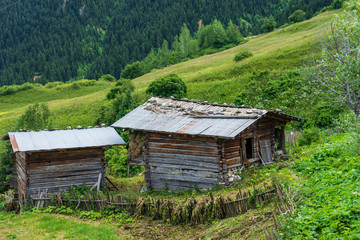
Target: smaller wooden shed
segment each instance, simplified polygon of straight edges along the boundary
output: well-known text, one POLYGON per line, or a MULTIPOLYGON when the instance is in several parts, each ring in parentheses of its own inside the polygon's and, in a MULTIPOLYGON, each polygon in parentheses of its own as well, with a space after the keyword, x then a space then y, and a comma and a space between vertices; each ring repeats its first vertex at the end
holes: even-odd
POLYGON ((228 185, 233 181, 237 170, 242 168, 272 163, 275 152, 280 150, 285 153, 285 136, 284 129, 287 122, 300 119, 277 110, 256 109, 249 107, 237 107, 232 104, 211 104, 194 100, 153 97, 143 104, 112 125, 113 127, 130 130, 130 139, 129 160, 130 164, 145 166, 145 183, 148 188, 159 189, 167 188, 173 190, 190 188, 196 185, 200 188, 210 188, 215 184, 228 185))
POLYGON ((69 186, 77 185, 79 186, 84 184, 89 187, 100 181, 101 186, 105 185, 106 173, 104 151, 106 146, 125 145, 124 141, 112 127, 59 130, 30 131, 10 132, 2 138, 5 140, 10 140, 12 145, 13 153, 13 163, 14 169, 13 174, 15 191, 19 198, 26 196, 36 194, 43 191, 51 193, 55 193, 61 190, 68 190, 69 186))

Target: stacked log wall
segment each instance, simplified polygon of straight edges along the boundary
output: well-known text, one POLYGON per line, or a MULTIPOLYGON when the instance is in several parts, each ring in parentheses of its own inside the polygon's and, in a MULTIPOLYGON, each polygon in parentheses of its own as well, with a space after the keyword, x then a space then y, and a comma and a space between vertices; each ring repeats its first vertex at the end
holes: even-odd
POLYGON ((204 189, 213 187, 214 184, 218 184, 220 181, 221 166, 219 166, 219 148, 217 139, 213 138, 193 137, 185 135, 175 134, 171 135, 167 134, 153 133, 148 133, 147 140, 147 154, 145 162, 149 165, 145 174, 149 176, 149 187, 155 189, 164 189, 165 185, 170 190, 193 188, 195 184, 200 188, 204 189))
POLYGON ((241 151, 243 149, 241 145, 243 140, 239 137, 234 138, 236 139, 226 140, 224 142, 224 163, 226 167, 226 169, 229 169, 243 166, 243 159, 241 151))
POLYGON ((61 190, 68 190, 70 186, 75 185, 80 186, 84 184, 90 187, 94 185, 98 180, 100 171, 102 174, 101 185, 105 184, 106 176, 106 172, 104 154, 104 150, 100 149, 93 149, 73 150, 50 152, 44 152, 32 153, 29 157, 27 163, 27 173, 28 183, 27 194, 35 194, 40 191, 44 191, 46 190, 51 193, 58 192, 61 190))
POLYGON ((27 154, 22 152, 18 152, 15 154, 14 163, 14 172, 16 184, 15 185, 15 191, 18 195, 19 196, 23 196, 26 194, 27 180, 27 166, 26 162, 27 158, 27 154))

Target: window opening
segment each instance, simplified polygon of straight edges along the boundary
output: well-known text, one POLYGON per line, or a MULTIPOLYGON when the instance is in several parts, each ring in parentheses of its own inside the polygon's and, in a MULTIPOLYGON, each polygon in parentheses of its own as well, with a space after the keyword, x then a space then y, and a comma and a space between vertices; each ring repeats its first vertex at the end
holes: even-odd
POLYGON ((248 159, 249 159, 253 158, 253 140, 252 138, 249 138, 245 139, 246 157, 248 159))

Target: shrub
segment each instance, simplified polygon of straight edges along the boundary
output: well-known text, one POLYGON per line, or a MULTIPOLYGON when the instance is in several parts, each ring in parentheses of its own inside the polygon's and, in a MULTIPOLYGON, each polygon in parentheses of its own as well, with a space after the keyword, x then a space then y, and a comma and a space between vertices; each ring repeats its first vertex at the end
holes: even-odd
POLYGON ((317 128, 312 127, 314 128, 310 128, 303 130, 303 131, 300 138, 299 139, 299 146, 311 145, 311 143, 314 143, 319 141, 320 139, 320 130, 317 128))
POLYGON ((70 89, 75 90, 79 90, 81 88, 80 84, 79 84, 76 82, 72 83, 69 87, 70 89))
POLYGON ((186 96, 187 94, 187 87, 185 83, 178 75, 174 74, 171 74, 160 78, 158 78, 151 83, 146 91, 149 94, 155 96, 159 96, 168 97, 173 96, 176 98, 182 98, 186 96))
POLYGON ((22 91, 29 90, 35 88, 36 85, 31 83, 27 83, 29 82, 25 83, 19 86, 18 91, 22 91))
POLYGON ((49 129, 51 126, 51 120, 50 116, 51 114, 49 109, 47 105, 43 103, 41 104, 36 103, 36 104, 29 106, 25 111, 23 115, 21 115, 18 121, 17 128, 19 129, 30 130, 45 129, 45 128, 49 129))
POLYGON ((121 78, 132 79, 136 78, 142 75, 143 73, 143 64, 140 62, 138 61, 131 64, 126 65, 122 72, 121 73, 121 78))
POLYGON ((246 50, 241 52, 237 54, 236 54, 233 60, 233 61, 238 62, 242 60, 250 57, 254 55, 250 52, 246 50))
MULTIPOLYGON (((127 149, 123 146, 113 146, 115 147, 111 147, 105 151, 105 156, 108 168, 109 168, 110 172, 111 175, 119 177, 127 177, 128 165, 126 161, 128 157, 128 153, 127 149)), ((140 166, 129 166, 129 175, 130 177, 135 175, 141 172, 144 169, 140 166)))
POLYGON ((79 84, 81 86, 92 86, 96 85, 97 81, 96 83, 96 80, 95 80, 81 79, 83 80, 79 80, 75 82, 73 82, 79 84))
POLYGON ((55 81, 53 82, 49 82, 44 86, 47 88, 53 88, 64 84, 64 83, 59 81, 55 81))
POLYGON ((4 86, 0 88, 0 95, 4 96, 6 95, 10 95, 16 93, 19 87, 20 86, 15 85, 11 85, 9 86, 4 86))
POLYGON ((304 21, 305 19, 305 15, 306 13, 304 11, 300 10, 296 10, 293 14, 289 16, 289 20, 291 23, 295 23, 304 21))
POLYGON ((102 75, 99 79, 100 82, 102 80, 112 82, 116 81, 116 78, 109 74, 105 74, 107 75, 102 75))

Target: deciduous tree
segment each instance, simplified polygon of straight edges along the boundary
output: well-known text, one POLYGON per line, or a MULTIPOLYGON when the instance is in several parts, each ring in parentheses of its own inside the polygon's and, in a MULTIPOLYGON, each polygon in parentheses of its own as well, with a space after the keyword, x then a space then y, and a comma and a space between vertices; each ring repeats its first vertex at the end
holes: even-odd
POLYGON ((349 1, 348 6, 351 10, 337 15, 335 19, 329 28, 325 30, 321 40, 321 59, 314 61, 315 65, 309 72, 312 78, 326 88, 330 94, 333 94, 334 98, 339 101, 353 111, 357 117, 360 113, 360 28, 360 19, 359 12, 360 6, 358 2, 354 1, 349 1))

